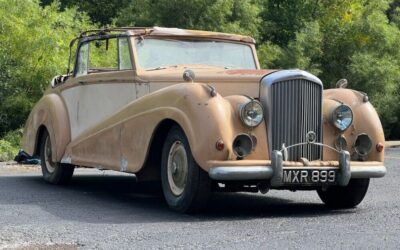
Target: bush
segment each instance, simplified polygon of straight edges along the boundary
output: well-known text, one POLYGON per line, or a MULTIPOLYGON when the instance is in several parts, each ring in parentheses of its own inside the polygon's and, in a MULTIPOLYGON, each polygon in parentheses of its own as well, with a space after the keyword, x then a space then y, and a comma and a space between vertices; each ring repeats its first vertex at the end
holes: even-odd
POLYGON ((23 133, 23 128, 8 132, 2 139, 8 142, 13 146, 11 147, 20 148, 21 146, 21 140, 23 133))
POLYGON ((60 12, 60 5, 58 1, 44 8, 40 7, 39 0, 0 0, 0 39, 1 43, 0 50, 0 139, 9 131, 20 128, 24 123, 30 111, 48 86, 53 76, 66 73, 68 67, 69 49, 69 42, 83 30, 94 28, 85 13, 78 12, 76 8, 66 9, 60 12))
POLYGON ((4 161, 8 161, 13 160, 16 155, 17 154, 19 149, 18 147, 14 147, 11 143, 7 141, 2 139, 1 141, 0 139, 0 162, 4 161))
POLYGON ((18 130, 11 131, 6 134, 0 141, 0 162, 3 161, 9 161, 14 159, 18 152, 21 147, 20 145, 23 132, 23 130, 21 129, 16 129, 18 130))

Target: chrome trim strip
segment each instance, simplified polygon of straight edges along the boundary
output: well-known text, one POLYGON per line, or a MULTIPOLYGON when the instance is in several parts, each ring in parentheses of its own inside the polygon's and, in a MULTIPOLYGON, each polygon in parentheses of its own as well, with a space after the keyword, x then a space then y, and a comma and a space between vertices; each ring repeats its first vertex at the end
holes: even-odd
POLYGON ((209 173, 210 178, 214 180, 268 180, 272 178, 273 174, 273 170, 271 166, 261 166, 239 167, 229 167, 222 166, 210 168, 209 173))
POLYGON ((378 178, 382 177, 386 175, 387 171, 386 167, 382 165, 383 166, 359 166, 351 168, 351 178, 378 178))
MULTIPOLYGON (((210 178, 214 180, 221 181, 228 181, 251 180, 272 180, 273 176, 273 170, 272 166, 254 166, 238 167, 220 166, 210 168, 209 173, 210 178)), ((355 166, 350 168, 350 178, 379 178, 384 176, 387 172, 386 167, 382 165, 383 166, 355 166)), ((315 169, 315 167, 312 168, 315 169)))
POLYGON ((271 186, 276 187, 281 186, 283 182, 283 157, 282 152, 275 150, 273 150, 271 156, 271 163, 273 171, 273 175, 270 182, 271 182, 271 186))
POLYGON ((344 150, 339 153, 339 169, 338 184, 340 186, 347 186, 351 178, 350 156, 350 152, 344 150))

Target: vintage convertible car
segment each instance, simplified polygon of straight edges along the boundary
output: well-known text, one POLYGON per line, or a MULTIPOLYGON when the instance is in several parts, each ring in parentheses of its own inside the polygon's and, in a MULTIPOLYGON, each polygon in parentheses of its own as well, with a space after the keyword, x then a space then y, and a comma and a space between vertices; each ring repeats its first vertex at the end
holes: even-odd
POLYGON ((337 208, 354 207, 362 201, 367 191, 370 178, 385 176, 384 155, 384 135, 379 118, 365 93, 346 88, 347 80, 340 80, 335 89, 324 90, 322 82, 316 76, 301 70, 262 70, 257 59, 254 39, 246 36, 171 28, 133 28, 129 27, 86 31, 71 42, 72 51, 76 46, 76 53, 70 53, 70 62, 74 62, 74 68, 66 75, 55 77, 48 89, 32 111, 26 123, 22 147, 29 155, 40 157, 44 180, 50 183, 61 184, 70 180, 75 166, 89 167, 134 173, 139 180, 160 180, 166 202, 172 209, 182 212, 194 212, 204 207, 212 190, 266 192, 270 189, 315 190, 326 205, 337 208))

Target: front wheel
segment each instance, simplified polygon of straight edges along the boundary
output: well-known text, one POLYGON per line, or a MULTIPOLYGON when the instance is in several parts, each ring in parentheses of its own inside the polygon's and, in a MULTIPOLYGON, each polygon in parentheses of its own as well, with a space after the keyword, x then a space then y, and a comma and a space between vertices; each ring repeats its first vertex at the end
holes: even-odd
POLYGON ((41 141, 40 150, 41 165, 43 177, 46 182, 53 184, 66 184, 71 178, 73 174, 74 170, 74 166, 67 164, 62 164, 57 162, 53 162, 52 157, 52 149, 50 137, 46 129, 43 134, 41 141))
POLYGON ((208 174, 197 165, 192 155, 188 141, 184 133, 180 127, 174 125, 169 132, 163 146, 161 164, 161 177, 162 187, 165 199, 170 208, 178 212, 189 213, 198 212, 206 206, 211 188, 211 181, 208 176, 208 174))
POLYGON ((361 203, 367 192, 369 184, 369 179, 351 179, 348 185, 344 187, 336 186, 328 187, 327 191, 321 189, 317 191, 320 198, 328 207, 335 208, 352 208, 356 206, 361 203))

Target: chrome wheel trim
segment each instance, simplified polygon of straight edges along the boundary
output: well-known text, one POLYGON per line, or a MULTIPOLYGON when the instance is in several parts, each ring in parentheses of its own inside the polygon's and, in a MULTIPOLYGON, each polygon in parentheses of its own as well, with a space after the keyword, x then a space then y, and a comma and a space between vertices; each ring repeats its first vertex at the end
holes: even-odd
POLYGON ((173 194, 177 196, 181 195, 184 191, 186 185, 188 173, 188 160, 185 148, 181 141, 175 141, 172 145, 169 151, 168 157, 167 174, 169 186, 173 194))
POLYGON ((47 137, 45 143, 44 153, 45 163, 46 168, 49 173, 54 173, 55 169, 55 164, 52 160, 52 156, 51 145, 50 139, 51 138, 47 137))

